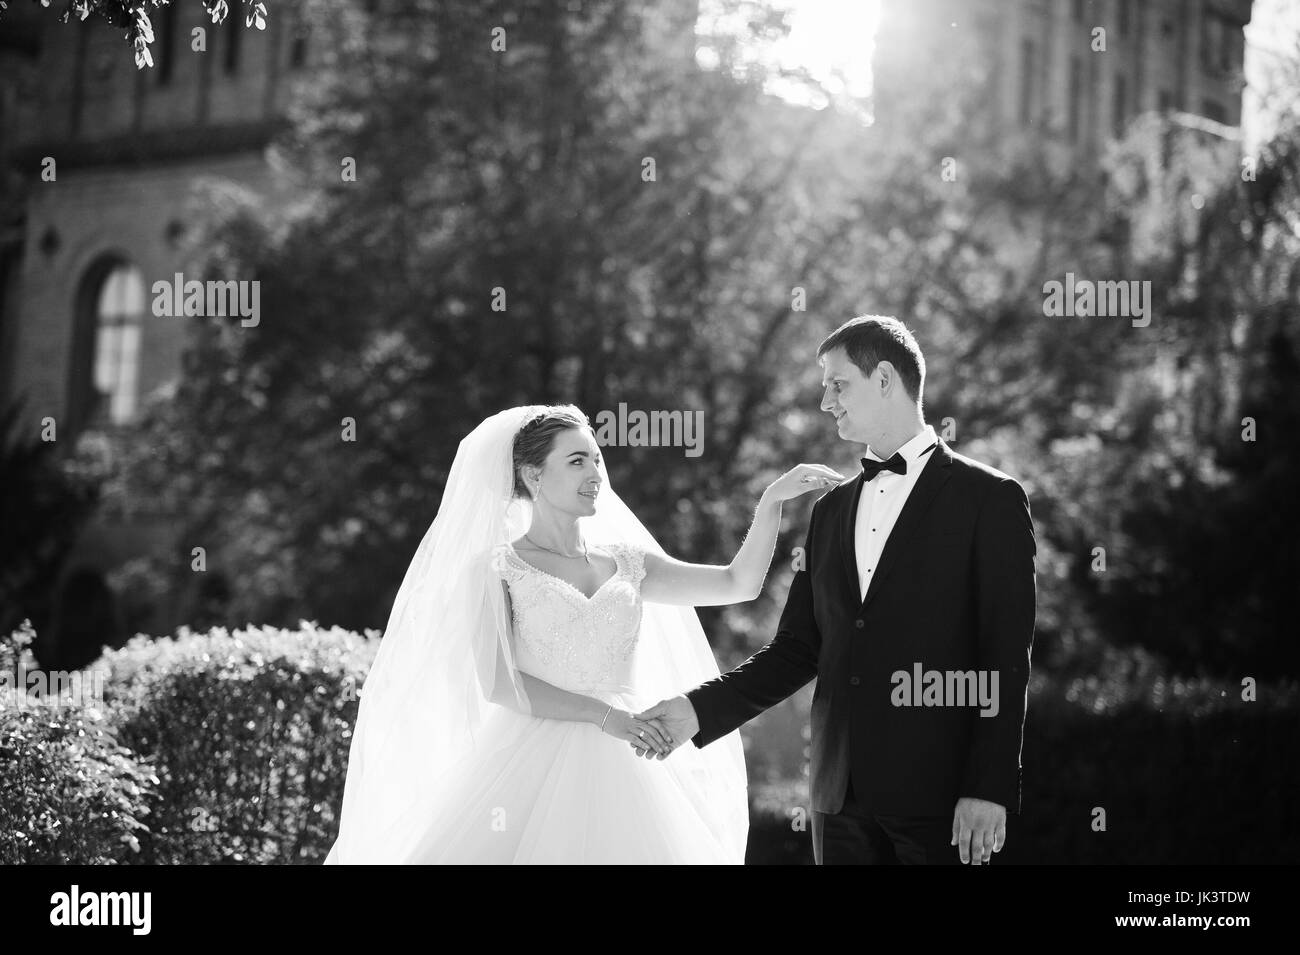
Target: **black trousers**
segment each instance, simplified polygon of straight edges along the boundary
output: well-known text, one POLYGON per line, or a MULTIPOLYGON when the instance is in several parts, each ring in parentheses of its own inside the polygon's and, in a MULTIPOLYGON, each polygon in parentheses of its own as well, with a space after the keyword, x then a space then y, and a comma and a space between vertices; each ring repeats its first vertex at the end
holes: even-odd
POLYGON ((819 865, 861 864, 866 865, 891 865, 962 864, 958 847, 952 844, 952 816, 905 816, 872 814, 863 809, 857 801, 850 782, 844 805, 839 813, 812 812, 812 834, 815 862, 819 865))

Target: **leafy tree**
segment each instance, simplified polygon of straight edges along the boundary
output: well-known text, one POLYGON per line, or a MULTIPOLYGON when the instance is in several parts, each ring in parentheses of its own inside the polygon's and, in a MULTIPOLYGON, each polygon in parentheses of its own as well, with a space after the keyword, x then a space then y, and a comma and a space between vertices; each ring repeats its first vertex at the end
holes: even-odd
POLYGON ((95 507, 102 475, 84 466, 84 459, 61 460, 56 454, 56 444, 29 436, 21 403, 12 403, 0 413, 0 633, 9 633, 26 617, 43 627, 50 615, 50 588, 77 537, 95 507))
MULTIPOLYGON (((325 63, 294 105, 282 155, 306 196, 284 216, 233 190, 214 190, 202 257, 214 276, 262 280, 264 321, 257 329, 206 319, 177 394, 156 408, 114 502, 146 499, 172 508, 186 541, 206 546, 230 593, 211 615, 287 624, 302 615, 352 627, 382 624, 403 568, 434 512, 457 441, 484 416, 510 404, 572 400, 591 412, 628 407, 704 412, 706 449, 699 459, 665 448, 609 449, 618 489, 672 550, 697 560, 725 559, 743 532, 757 486, 800 459, 852 468, 851 456, 820 421, 815 345, 841 319, 867 311, 899 314, 918 332, 930 363, 926 414, 961 450, 1011 472, 1029 486, 1040 537, 1039 662, 1075 670, 1105 665, 1107 644, 1146 646, 1177 670, 1296 672, 1297 655, 1276 639, 1284 581, 1294 578, 1296 513, 1286 497, 1295 358, 1294 125, 1284 125, 1246 182, 1231 148, 1150 116, 1099 165, 1065 162, 1050 135, 991 138, 975 92, 897 110, 905 121, 865 128, 848 111, 796 109, 762 92, 768 70, 745 63, 736 39, 717 37, 718 69, 695 65, 692 5, 588 3, 557 13, 551 5, 421 1, 370 14, 356 7, 308 17, 321 26, 325 63), (1045 316, 1043 284, 1066 274, 1152 282, 1154 320, 1144 329, 1118 319, 1061 319, 1045 316), (1261 422, 1255 444, 1240 440, 1243 416, 1261 422), (1095 547, 1106 547, 1107 570, 1093 570, 1095 547)), ((703 615, 723 650, 738 652, 770 635, 779 598, 703 615)), ((769 594, 781 595, 809 501, 791 508, 769 594)), ((755 36, 778 36, 785 25, 761 4, 736 4, 755 36)), ((188 561, 171 562, 179 582, 190 577, 188 561)))
MULTIPOLYGON (((740 483, 795 463, 798 430, 777 419, 788 396, 816 415, 812 346, 827 329, 792 307, 794 285, 822 289, 816 315, 843 314, 853 293, 832 279, 835 271, 853 271, 850 149, 863 132, 835 115, 795 110, 761 92, 761 76, 696 68, 691 5, 595 3, 557 13, 553 5, 418 2, 374 16, 346 7, 325 28, 326 63, 291 111, 293 135, 282 145, 308 196, 282 220, 264 212, 257 198, 222 189, 211 195, 214 226, 201 245, 209 274, 261 281, 263 320, 257 330, 215 320, 202 326, 177 394, 153 409, 150 427, 128 455, 133 478, 114 506, 144 499, 173 508, 186 543, 202 544, 231 585, 230 614, 274 621, 310 616, 356 626, 382 623, 404 567, 434 512, 456 443, 482 417, 513 403, 571 400, 588 410, 659 409, 704 413, 705 455, 688 459, 680 448, 625 448, 610 454, 617 484, 651 526, 689 553, 717 557, 738 542, 757 491, 740 483), (344 440, 345 418, 356 422, 356 441, 344 440), (495 27, 504 28, 504 50, 492 48, 495 27), (500 288, 505 311, 492 309, 500 288)), ((783 24, 765 14, 752 29, 775 33, 783 24)), ((175 561, 178 585, 190 575, 188 562, 175 561)))
MULTIPOLYGON (((123 39, 131 44, 137 69, 154 66, 150 46, 154 40, 152 17, 161 8, 174 4, 178 0, 66 0, 59 15, 62 22, 67 23, 74 18, 78 21, 85 21, 93 16, 124 29, 123 39)), ((263 0, 243 0, 246 26, 264 30, 268 11, 263 0)), ((228 0, 199 0, 214 24, 224 23, 229 11, 228 0)), ((31 0, 43 7, 54 7, 50 0, 31 0)), ((0 19, 6 11, 7 2, 0 0, 0 19)))

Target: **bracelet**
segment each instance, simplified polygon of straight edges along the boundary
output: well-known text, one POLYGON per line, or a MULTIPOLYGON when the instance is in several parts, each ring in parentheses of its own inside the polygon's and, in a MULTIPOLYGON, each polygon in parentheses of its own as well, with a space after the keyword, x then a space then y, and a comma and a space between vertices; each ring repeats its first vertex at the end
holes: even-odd
POLYGON ((605 723, 613 708, 611 703, 600 725, 600 729, 603 733, 605 723))

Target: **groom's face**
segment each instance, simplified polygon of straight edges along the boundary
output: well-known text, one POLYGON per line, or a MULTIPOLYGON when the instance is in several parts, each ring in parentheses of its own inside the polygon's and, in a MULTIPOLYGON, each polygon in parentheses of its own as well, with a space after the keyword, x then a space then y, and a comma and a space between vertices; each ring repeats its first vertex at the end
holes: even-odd
POLYGON ((870 376, 864 375, 860 368, 850 360, 843 347, 836 347, 825 353, 819 361, 823 369, 821 409, 836 417, 838 436, 845 440, 860 443, 867 443, 885 409, 877 387, 873 387, 876 371, 870 376))

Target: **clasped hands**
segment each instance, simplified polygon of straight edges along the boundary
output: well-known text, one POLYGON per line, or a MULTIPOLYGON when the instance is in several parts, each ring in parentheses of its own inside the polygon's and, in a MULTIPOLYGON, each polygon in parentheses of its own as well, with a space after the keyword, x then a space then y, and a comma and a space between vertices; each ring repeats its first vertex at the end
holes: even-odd
POLYGON ((604 732, 627 741, 638 755, 650 759, 664 759, 675 749, 699 732, 699 725, 692 705, 685 696, 665 700, 640 713, 634 714, 615 709, 609 713, 602 728, 604 732))
MULTIPOLYGON (((676 748, 697 734, 700 727, 693 706, 684 695, 662 701, 649 709, 637 714, 618 711, 610 713, 605 730, 628 741, 637 754, 648 759, 664 759, 676 748)), ((962 797, 957 802, 953 817, 951 845, 957 846, 962 863, 978 865, 991 861, 993 854, 1002 850, 1006 837, 1006 809, 998 803, 973 797, 962 797)))

